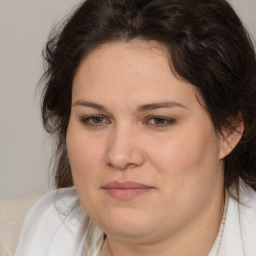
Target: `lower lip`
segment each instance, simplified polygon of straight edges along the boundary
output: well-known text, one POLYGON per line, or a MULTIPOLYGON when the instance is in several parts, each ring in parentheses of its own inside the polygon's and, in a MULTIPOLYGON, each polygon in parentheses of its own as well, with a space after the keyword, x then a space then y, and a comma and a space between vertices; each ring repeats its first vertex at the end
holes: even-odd
POLYGON ((146 193, 152 190, 152 188, 148 187, 150 188, 113 188, 105 189, 105 190, 110 196, 120 200, 129 200, 146 193))

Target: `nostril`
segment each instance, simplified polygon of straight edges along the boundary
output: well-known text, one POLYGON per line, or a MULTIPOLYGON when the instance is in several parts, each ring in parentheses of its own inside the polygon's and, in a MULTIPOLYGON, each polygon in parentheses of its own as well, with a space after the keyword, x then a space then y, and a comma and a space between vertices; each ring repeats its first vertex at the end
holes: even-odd
POLYGON ((128 168, 130 164, 119 164, 121 163, 117 164, 118 163, 112 164, 111 162, 107 162, 107 165, 108 167, 120 170, 124 170, 128 168))
POLYGON ((107 165, 107 166, 112 168, 114 166, 112 164, 108 162, 107 165))
POLYGON ((118 159, 120 160, 114 159, 108 159, 108 161, 106 161, 106 165, 110 168, 118 170, 122 170, 131 169, 141 166, 142 164, 143 166, 144 160, 145 162, 144 157, 139 158, 141 159, 130 159, 130 161, 129 162, 126 158, 127 161, 124 160, 126 159, 118 159))

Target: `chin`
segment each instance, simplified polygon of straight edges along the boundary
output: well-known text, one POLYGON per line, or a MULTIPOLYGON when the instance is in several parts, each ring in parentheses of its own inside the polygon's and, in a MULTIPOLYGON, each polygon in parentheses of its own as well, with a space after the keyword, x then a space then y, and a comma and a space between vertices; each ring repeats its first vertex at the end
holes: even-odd
MULTIPOLYGON (((138 212, 138 210, 123 209, 119 209, 114 212, 112 210, 111 214, 103 216, 98 224, 105 233, 120 237, 140 237, 145 236, 150 233, 155 229, 152 227, 152 219, 144 212, 138 212)), ((97 221, 96 222, 97 225, 97 221)))

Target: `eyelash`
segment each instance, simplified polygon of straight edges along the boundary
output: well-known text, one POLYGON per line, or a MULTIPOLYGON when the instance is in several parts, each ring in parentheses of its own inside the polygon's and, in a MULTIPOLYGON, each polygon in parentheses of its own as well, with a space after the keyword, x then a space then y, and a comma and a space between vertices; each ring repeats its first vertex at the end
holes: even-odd
POLYGON ((151 117, 147 117, 147 119, 146 124, 147 122, 149 126, 150 125, 157 127, 167 127, 175 123, 177 121, 173 118, 170 118, 158 116, 149 116, 151 117), (165 123, 163 124, 156 124, 156 122, 160 122, 158 121, 163 122, 165 123), (155 123, 154 124, 148 122, 151 120, 154 120, 155 123))
MULTIPOLYGON (((173 118, 170 118, 158 116, 149 116, 145 118, 147 120, 142 123, 144 124, 156 127, 156 128, 167 127, 175 123, 177 121, 173 118), (154 123, 150 123, 150 121, 154 121, 154 123), (160 121, 162 124, 156 123, 160 121)), ((82 117, 80 120, 84 125, 97 128, 98 127, 106 125, 111 123, 112 122, 105 117, 106 116, 98 115, 90 115, 92 116, 82 117), (95 122, 94 122, 96 119, 101 119, 95 122)))
POLYGON ((91 115, 93 116, 82 117, 80 120, 84 125, 89 126, 96 127, 101 126, 103 125, 108 124, 111 122, 107 120, 104 116, 98 115, 91 115), (93 120, 94 118, 94 120, 97 119, 97 118, 102 120, 106 119, 106 121, 104 122, 92 122, 93 120))

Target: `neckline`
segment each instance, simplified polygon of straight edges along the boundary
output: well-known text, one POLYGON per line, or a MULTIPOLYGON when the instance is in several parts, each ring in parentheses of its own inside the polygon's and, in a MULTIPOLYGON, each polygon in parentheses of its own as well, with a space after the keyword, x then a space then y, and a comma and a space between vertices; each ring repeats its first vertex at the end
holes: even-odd
POLYGON ((220 256, 221 248, 222 248, 225 229, 226 219, 229 206, 230 197, 227 191, 225 193, 225 199, 224 208, 221 221, 219 227, 217 235, 210 251, 208 255, 209 256, 220 256))

